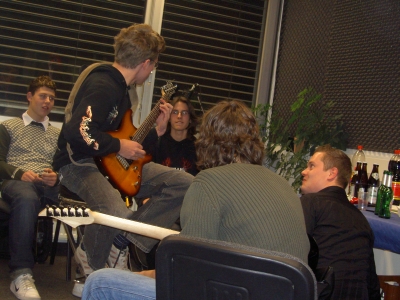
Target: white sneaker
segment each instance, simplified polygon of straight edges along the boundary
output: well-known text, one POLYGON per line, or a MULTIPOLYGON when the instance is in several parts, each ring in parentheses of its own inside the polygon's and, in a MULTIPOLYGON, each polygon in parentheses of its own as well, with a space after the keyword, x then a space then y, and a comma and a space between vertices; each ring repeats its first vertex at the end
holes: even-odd
POLYGON ((74 288, 73 286, 72 294, 77 297, 81 298, 82 296, 84 285, 84 283, 83 282, 75 281, 74 288))
POLYGON ((34 279, 33 279, 31 274, 22 274, 12 281, 10 285, 10 288, 13 293, 18 299, 25 300, 33 299, 40 300, 41 298, 38 292, 34 283, 34 279))
POLYGON ((93 269, 89 266, 86 253, 81 247, 81 245, 79 245, 76 250, 74 255, 75 261, 79 264, 86 276, 92 273, 93 271, 93 269))
POLYGON ((109 256, 107 260, 107 263, 110 268, 114 268, 124 270, 130 270, 128 267, 129 251, 128 247, 123 250, 119 250, 118 248, 113 245, 112 246, 109 256))

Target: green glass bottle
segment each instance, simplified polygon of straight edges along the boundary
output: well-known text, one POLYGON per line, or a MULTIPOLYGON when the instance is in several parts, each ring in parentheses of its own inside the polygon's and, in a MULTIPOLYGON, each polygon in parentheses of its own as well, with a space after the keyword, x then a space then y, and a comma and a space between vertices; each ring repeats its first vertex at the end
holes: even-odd
POLYGON ((374 210, 375 215, 379 215, 380 210, 382 201, 381 201, 383 190, 386 188, 386 184, 388 176, 388 171, 385 170, 383 173, 383 179, 379 188, 378 187, 377 198, 375 208, 375 212, 374 210))
POLYGON ((393 200, 392 179, 392 172, 388 172, 386 187, 382 194, 381 201, 381 207, 379 211, 379 217, 383 218, 390 219, 391 215, 390 210, 391 204, 393 200))

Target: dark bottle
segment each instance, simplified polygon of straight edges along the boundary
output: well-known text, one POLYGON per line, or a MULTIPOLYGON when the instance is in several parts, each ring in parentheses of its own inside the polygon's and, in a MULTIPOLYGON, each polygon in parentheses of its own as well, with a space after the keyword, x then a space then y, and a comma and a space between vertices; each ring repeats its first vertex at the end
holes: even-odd
POLYGON ((393 155, 390 159, 388 165, 388 171, 393 172, 394 175, 394 169, 396 168, 395 166, 398 162, 399 157, 400 153, 400 149, 396 149, 395 151, 394 149, 394 153, 393 155))
POLYGON ((353 174, 350 184, 349 194, 351 199, 350 200, 354 199, 358 197, 358 188, 361 171, 362 162, 360 161, 358 161, 356 167, 356 168, 353 174), (357 191, 356 189, 357 186, 357 191))
POLYGON ((375 206, 376 202, 377 195, 377 191, 379 187, 380 180, 379 179, 379 165, 377 164, 373 164, 373 168, 370 174, 368 181, 368 192, 367 197, 369 206, 375 206))
POLYGON ((394 154, 389 162, 389 169, 393 174, 392 180, 393 200, 395 205, 399 205, 400 199, 400 150, 395 150, 395 156, 394 154))
POLYGON ((379 217, 383 218, 390 219, 391 215, 390 211, 391 205, 393 198, 393 191, 391 186, 392 184, 392 173, 388 171, 387 182, 386 186, 382 193, 381 202, 381 206, 379 212, 379 217))
POLYGON ((360 177, 359 188, 364 188, 364 192, 367 192, 368 188, 368 179, 367 168, 367 164, 365 161, 362 165, 361 174, 360 172, 360 177))
POLYGON ((382 197, 383 191, 386 187, 386 185, 388 177, 388 171, 385 170, 383 173, 383 179, 381 184, 379 188, 378 187, 377 198, 374 213, 376 214, 374 215, 379 215, 380 210, 382 201, 382 197))

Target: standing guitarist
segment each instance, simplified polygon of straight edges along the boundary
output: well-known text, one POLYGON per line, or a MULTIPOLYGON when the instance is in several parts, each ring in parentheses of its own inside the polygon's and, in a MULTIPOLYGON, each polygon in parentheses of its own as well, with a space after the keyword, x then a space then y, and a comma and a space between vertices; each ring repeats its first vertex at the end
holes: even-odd
MULTIPOLYGON (((142 85, 158 64, 159 54, 165 50, 165 40, 147 24, 136 24, 124 29, 114 38, 115 59, 112 65, 105 64, 95 68, 82 83, 75 97, 70 120, 64 122, 58 142, 59 149, 54 158, 54 168, 59 172, 62 185, 85 201, 91 210, 120 217, 168 228, 172 226, 179 216, 181 206, 184 195, 193 179, 193 175, 150 162, 144 165, 141 177, 141 187, 136 197, 141 198, 151 198, 147 203, 134 212, 127 208, 118 190, 113 187, 96 166, 93 157, 103 157, 116 152, 125 159, 136 161, 144 158, 145 152, 139 143, 131 140, 128 136, 124 139, 114 137, 106 132, 115 131, 120 127, 124 115, 130 107, 128 91, 131 85, 142 85)), ((88 275, 94 270, 104 268, 112 248, 125 249, 130 241, 147 254, 158 241, 150 238, 134 234, 122 235, 120 231, 111 227, 96 225, 90 225, 85 228, 83 243, 76 251, 75 257, 88 275)), ((171 112, 172 106, 161 99, 160 113, 156 121, 157 134, 161 136, 165 133, 171 112)))

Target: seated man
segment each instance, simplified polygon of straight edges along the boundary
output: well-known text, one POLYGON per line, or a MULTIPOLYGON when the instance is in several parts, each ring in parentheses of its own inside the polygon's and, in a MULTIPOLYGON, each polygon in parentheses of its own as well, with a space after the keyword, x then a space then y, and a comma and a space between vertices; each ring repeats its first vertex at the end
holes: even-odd
MULTIPOLYGON (((94 157, 103 157, 117 153, 126 162, 139 160, 145 157, 145 152, 137 141, 131 139, 128 132, 122 139, 109 134, 125 126, 124 117, 131 106, 128 92, 130 88, 136 94, 134 85, 142 85, 153 70, 157 67, 160 53, 165 50, 165 40, 147 24, 135 24, 121 30, 114 38, 114 63, 97 66, 87 76, 80 86, 75 96, 73 105, 67 106, 65 118, 58 142, 59 149, 55 154, 53 164, 55 170, 59 171, 62 185, 85 201, 91 210, 115 216, 134 220, 162 227, 170 228, 178 218, 184 195, 193 179, 193 175, 151 162, 144 164, 140 174, 133 172, 131 167, 124 174, 127 178, 126 182, 128 186, 136 186, 140 181, 140 189, 135 196, 141 199, 151 198, 134 213, 125 204, 121 199, 121 194, 103 174, 95 163, 94 157)), ((130 242, 147 254, 157 244, 158 240, 132 233, 126 234, 117 229, 97 224, 92 224, 85 227, 85 233, 82 242, 75 252, 75 258, 87 276, 95 270, 104 268, 106 264, 119 269, 127 269, 127 249, 130 242)), ((156 129, 159 136, 165 133, 172 108, 171 104, 162 99, 156 121, 156 129)), ((121 166, 118 160, 114 160, 115 166, 121 166)), ((73 293, 79 297, 79 292, 75 289, 73 293)))
POLYGON ((53 107, 56 89, 55 83, 47 76, 40 76, 32 81, 29 86, 27 96, 29 104, 28 109, 20 118, 9 119, 0 124, 0 179, 3 180, 1 187, 2 198, 10 205, 11 211, 9 221, 9 238, 11 258, 9 264, 12 282, 10 286, 11 290, 18 299, 41 299, 34 283, 32 269, 34 265, 33 242, 35 238, 35 231, 38 214, 47 204, 58 204, 58 175, 51 169, 52 159, 57 147, 57 141, 60 130, 49 123, 48 115, 53 107))
POLYGON ((307 233, 314 237, 319 247, 319 258, 318 267, 332 266, 335 274, 335 284, 332 299, 380 299, 378 278, 376 272, 373 252, 374 236, 368 222, 362 213, 348 201, 345 189, 349 181, 352 171, 350 158, 342 151, 326 145, 317 148, 314 154, 309 161, 306 169, 302 172, 303 180, 301 188, 302 195, 301 200, 306 221, 307 233))
POLYGON ((196 161, 197 161, 195 147, 197 120, 194 108, 188 99, 182 96, 174 97, 174 98, 171 104, 173 106, 167 129, 165 134, 158 137, 156 129, 152 129, 146 137, 143 143, 143 148, 147 153, 152 155, 152 161, 166 166, 187 172, 195 176, 198 172, 196 161))
MULTIPOLYGON (((264 151, 264 146, 260 139, 257 121, 249 108, 238 100, 220 102, 205 114, 196 144, 199 172, 185 195, 181 211, 182 234, 190 236, 232 242, 254 247, 287 253, 306 261, 309 250, 309 244, 300 202, 286 180, 262 166, 264 151)), ((155 279, 134 273, 105 269, 89 275, 83 294, 83 299, 156 299, 155 279)))

